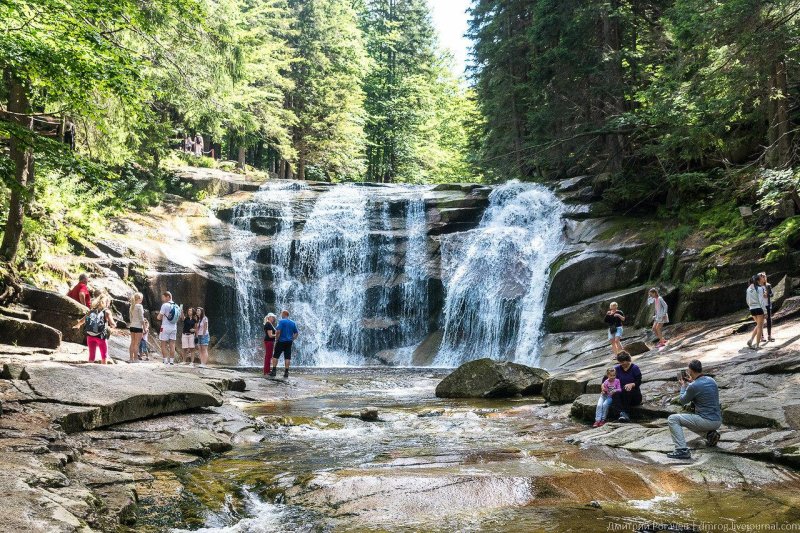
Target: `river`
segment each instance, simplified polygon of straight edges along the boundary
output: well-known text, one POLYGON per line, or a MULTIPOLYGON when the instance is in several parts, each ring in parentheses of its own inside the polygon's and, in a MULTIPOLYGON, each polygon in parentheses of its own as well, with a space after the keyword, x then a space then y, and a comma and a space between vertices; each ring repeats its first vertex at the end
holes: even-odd
POLYGON ((288 384, 270 384, 280 388, 279 398, 264 402, 250 395, 242 406, 263 424, 250 441, 237 443, 234 449, 199 466, 185 468, 179 475, 186 489, 180 501, 180 531, 226 532, 409 531, 468 531, 553 532, 634 531, 649 523, 680 523, 704 532, 727 525, 800 523, 800 478, 789 470, 718 452, 705 454, 693 464, 671 464, 659 453, 639 453, 603 446, 583 447, 567 443, 566 438, 586 428, 568 419, 568 407, 548 407, 537 397, 500 401, 436 399, 433 390, 446 371, 372 368, 368 369, 306 369, 296 372, 288 384), (380 420, 374 423, 346 417, 369 405, 378 407, 380 420))

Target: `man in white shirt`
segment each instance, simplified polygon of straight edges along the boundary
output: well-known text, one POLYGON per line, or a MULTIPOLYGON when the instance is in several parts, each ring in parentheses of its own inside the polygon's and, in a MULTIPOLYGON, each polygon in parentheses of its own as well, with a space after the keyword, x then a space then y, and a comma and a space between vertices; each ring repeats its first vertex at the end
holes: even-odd
POLYGON ((161 326, 159 334, 159 338, 161 346, 162 358, 164 364, 174 365, 175 353, 178 324, 176 323, 180 320, 170 321, 170 317, 174 315, 179 316, 180 312, 173 300, 171 292, 165 291, 162 295, 162 305, 157 317, 161 322, 161 326))

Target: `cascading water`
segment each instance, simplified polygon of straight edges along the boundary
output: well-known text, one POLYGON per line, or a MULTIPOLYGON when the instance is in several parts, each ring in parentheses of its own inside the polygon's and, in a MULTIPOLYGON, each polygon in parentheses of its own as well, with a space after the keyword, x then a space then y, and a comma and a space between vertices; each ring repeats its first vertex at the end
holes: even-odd
POLYGON ((541 186, 514 182, 497 187, 490 195, 490 204, 477 229, 444 238, 442 249, 442 268, 446 297, 443 313, 443 342, 434 364, 438 366, 456 366, 468 360, 487 357, 497 360, 511 360, 525 364, 536 364, 538 343, 547 292, 549 266, 561 251, 562 205, 552 192, 541 186))
POLYGON ((435 323, 440 300, 431 298, 435 243, 429 232, 425 200, 431 188, 407 186, 368 187, 353 185, 314 187, 292 182, 273 182, 254 195, 253 201, 237 205, 232 212, 232 259, 237 287, 238 341, 241 365, 259 366, 263 360, 262 321, 266 312, 288 308, 302 331, 295 350, 295 364, 312 366, 358 366, 377 360, 403 366, 412 365, 415 347, 441 325, 445 336, 434 366, 454 366, 480 356, 534 363, 545 299, 549 265, 560 251, 561 204, 551 192, 537 185, 514 183, 498 187, 490 194, 490 204, 477 229, 441 237, 441 270, 446 296, 440 325, 435 323))
POLYGON ((426 267, 427 231, 422 187, 400 186, 373 188, 350 185, 332 187, 321 194, 308 195, 308 187, 278 183, 258 192, 252 201, 236 206, 232 215, 234 247, 232 257, 237 287, 237 310, 241 319, 238 333, 241 364, 256 367, 263 359, 261 318, 269 311, 289 310, 301 329, 294 356, 297 363, 312 366, 356 366, 365 364, 367 357, 386 349, 396 349, 399 363, 410 362, 414 346, 428 333, 428 295, 426 267), (268 237, 258 237, 253 231, 254 225, 269 226, 268 237), (398 248, 407 252, 398 259, 398 248))

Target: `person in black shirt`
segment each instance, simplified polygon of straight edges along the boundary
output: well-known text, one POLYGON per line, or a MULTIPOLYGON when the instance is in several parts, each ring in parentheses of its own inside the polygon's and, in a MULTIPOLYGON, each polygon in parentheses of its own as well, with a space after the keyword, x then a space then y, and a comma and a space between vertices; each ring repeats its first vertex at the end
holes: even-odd
POLYGON ((194 366, 195 350, 195 328, 197 323, 194 308, 189 308, 184 316, 182 336, 183 362, 193 367, 194 366))
POLYGON ((765 272, 762 272, 758 275, 764 279, 763 292, 764 298, 766 302, 766 315, 765 320, 767 332, 767 342, 774 342, 775 340, 772 336, 771 332, 772 328, 772 304, 771 300, 773 296, 773 289, 771 284, 767 280, 767 276, 765 272))
POLYGON ((264 337, 265 355, 263 369, 264 376, 270 372, 270 364, 274 351, 276 336, 276 330, 275 326, 276 320, 276 314, 270 313, 264 318, 264 337))
POLYGON ((623 332, 623 324, 625 320, 625 315, 620 309, 619 311, 617 302, 612 302, 604 318, 604 322, 608 325, 608 337, 611 346, 612 352, 614 356, 623 351, 621 340, 623 332))

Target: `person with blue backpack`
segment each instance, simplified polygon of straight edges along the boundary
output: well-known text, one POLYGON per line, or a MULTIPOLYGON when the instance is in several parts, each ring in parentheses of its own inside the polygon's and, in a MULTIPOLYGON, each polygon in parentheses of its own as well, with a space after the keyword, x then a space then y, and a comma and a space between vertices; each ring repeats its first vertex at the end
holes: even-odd
POLYGON ((167 291, 162 293, 162 304, 157 318, 161 320, 161 326, 159 336, 162 354, 162 361, 166 364, 173 365, 175 356, 177 334, 179 321, 182 314, 182 310, 180 306, 174 302, 171 292, 167 291))

